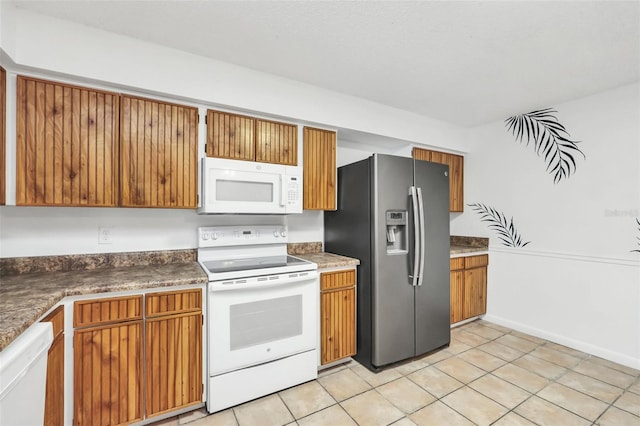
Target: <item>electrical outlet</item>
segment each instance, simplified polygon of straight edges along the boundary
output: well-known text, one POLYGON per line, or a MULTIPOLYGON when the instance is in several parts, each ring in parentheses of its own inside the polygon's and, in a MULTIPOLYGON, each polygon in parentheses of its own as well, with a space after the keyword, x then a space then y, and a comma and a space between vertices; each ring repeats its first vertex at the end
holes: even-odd
POLYGON ((98 243, 101 244, 112 244, 113 242, 113 232, 112 228, 108 227, 99 227, 99 236, 98 243))

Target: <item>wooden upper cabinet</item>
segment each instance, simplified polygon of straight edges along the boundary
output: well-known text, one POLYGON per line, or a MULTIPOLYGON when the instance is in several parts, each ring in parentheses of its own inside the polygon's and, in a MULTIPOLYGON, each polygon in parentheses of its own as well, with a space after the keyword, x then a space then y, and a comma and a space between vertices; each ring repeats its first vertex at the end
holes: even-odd
POLYGON ((296 125, 260 119, 253 117, 212 110, 207 110, 207 141, 206 150, 207 156, 231 159, 289 165, 297 165, 298 152, 297 147, 298 141, 296 125))
POLYGON ((251 117, 211 110, 207 110, 207 139, 206 150, 207 156, 213 157, 252 161, 255 161, 255 119, 251 117))
POLYGON ((262 162, 297 166, 297 140, 297 126, 289 124, 257 119, 256 122, 256 161, 262 162))
POLYGON ((120 205, 127 207, 197 208, 197 148, 198 112, 197 108, 162 102, 154 100, 122 95, 121 100, 120 141, 120 205))
POLYGON ((18 76, 17 81, 17 118, 16 205, 83 206, 116 206, 118 199, 118 125, 119 109, 118 94, 48 81, 18 76))
POLYGON ((464 157, 459 155, 434 151, 418 148, 414 148, 412 154, 414 159, 449 165, 450 197, 450 212, 463 212, 464 208, 463 186, 463 169, 464 157))
POLYGON ((6 146, 6 72, 4 68, 0 67, 0 205, 4 205, 6 202, 6 146))
POLYGON ((303 136, 303 150, 304 166, 303 177, 304 187, 303 208, 309 210, 336 210, 336 132, 308 127, 304 127, 303 136))

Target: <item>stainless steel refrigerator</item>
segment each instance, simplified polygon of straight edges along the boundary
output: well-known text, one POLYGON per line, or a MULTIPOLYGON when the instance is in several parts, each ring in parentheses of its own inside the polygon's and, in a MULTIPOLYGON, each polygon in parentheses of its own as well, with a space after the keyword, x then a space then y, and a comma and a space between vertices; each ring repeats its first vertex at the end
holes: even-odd
POLYGON ((324 214, 325 250, 360 259, 357 283, 357 360, 374 371, 386 365, 433 351, 450 343, 449 222, 449 189, 448 166, 404 157, 375 154, 367 159, 340 167, 338 171, 338 210, 324 214))

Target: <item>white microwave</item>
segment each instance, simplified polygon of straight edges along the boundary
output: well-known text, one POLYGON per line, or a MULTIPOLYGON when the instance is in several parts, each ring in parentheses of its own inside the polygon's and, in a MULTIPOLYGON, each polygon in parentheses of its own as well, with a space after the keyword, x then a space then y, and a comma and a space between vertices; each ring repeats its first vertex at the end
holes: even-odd
POLYGON ((287 214, 302 213, 302 205, 303 183, 301 166, 288 166, 276 164, 205 157, 202 161, 202 175, 201 206, 197 212, 201 214, 287 214))

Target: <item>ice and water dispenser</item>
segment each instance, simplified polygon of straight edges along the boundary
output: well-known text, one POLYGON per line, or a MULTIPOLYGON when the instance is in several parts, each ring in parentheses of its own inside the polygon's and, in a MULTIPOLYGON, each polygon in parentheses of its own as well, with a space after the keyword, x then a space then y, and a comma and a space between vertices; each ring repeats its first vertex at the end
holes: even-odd
POLYGON ((386 212, 386 238, 387 242, 386 247, 387 254, 407 254, 407 211, 403 210, 390 210, 386 212))

